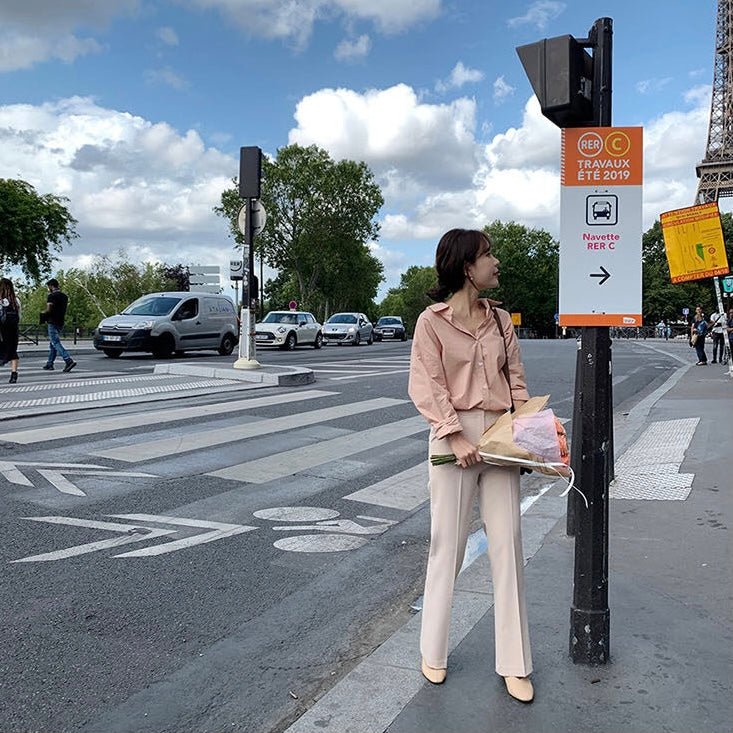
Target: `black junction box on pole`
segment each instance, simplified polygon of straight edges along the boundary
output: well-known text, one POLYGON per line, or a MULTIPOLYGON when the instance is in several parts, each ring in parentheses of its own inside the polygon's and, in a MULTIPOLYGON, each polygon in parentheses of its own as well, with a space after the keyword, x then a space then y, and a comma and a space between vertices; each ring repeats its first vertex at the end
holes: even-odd
MULTIPOLYGON (((607 663, 610 657, 610 611, 608 605, 608 490, 613 467, 612 372, 610 333, 607 327, 583 327, 576 362, 576 388, 572 428, 571 463, 576 475, 576 482, 588 499, 588 507, 570 492, 568 504, 568 534, 575 534, 575 563, 573 601, 570 611, 569 653, 573 662, 594 665, 607 663)), ((602 18, 595 21, 586 40, 563 36, 516 48, 545 116, 560 127, 611 126, 612 74, 612 19, 602 18), (592 58, 586 51, 592 49, 592 58)))

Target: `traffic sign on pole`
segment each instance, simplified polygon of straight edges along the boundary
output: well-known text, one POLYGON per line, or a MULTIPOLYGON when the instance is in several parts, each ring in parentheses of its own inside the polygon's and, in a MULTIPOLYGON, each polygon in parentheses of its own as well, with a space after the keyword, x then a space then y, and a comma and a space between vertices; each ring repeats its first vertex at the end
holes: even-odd
POLYGON ((643 133, 640 127, 563 128, 561 158, 561 235, 560 239, 559 322, 561 326, 642 326, 641 300, 642 172, 643 133))

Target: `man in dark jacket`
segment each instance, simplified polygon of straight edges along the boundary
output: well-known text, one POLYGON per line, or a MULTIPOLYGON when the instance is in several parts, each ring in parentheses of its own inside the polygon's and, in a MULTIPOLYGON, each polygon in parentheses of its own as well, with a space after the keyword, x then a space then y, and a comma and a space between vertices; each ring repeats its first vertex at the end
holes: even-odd
POLYGON ((49 290, 45 311, 40 315, 47 323, 49 339, 49 352, 46 364, 42 366, 44 370, 53 370, 56 356, 61 356, 65 363, 63 371, 69 373, 77 364, 69 354, 60 341, 60 331, 63 327, 69 298, 60 290, 58 281, 53 277, 46 283, 49 290))

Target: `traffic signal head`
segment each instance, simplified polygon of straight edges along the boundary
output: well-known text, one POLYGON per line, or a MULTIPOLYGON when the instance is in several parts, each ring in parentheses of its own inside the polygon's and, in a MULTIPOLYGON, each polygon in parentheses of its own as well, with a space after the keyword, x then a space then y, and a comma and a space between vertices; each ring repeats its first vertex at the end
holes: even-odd
POLYGON ((577 127, 594 126, 599 123, 594 118, 592 98, 593 58, 577 40, 568 34, 521 46, 516 49, 532 87, 538 99, 543 114, 559 127, 577 127))
POLYGON ((255 146, 240 147, 239 191, 240 198, 251 198, 256 199, 260 197, 261 162, 262 158, 262 152, 260 148, 255 146))

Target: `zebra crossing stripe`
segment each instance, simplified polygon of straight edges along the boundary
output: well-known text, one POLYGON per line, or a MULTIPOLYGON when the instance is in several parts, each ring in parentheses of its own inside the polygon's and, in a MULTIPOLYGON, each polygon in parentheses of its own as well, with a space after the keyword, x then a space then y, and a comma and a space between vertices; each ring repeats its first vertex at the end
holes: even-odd
POLYGON ((286 403, 329 397, 338 393, 320 390, 306 390, 306 391, 235 400, 191 407, 163 409, 113 417, 101 418, 76 422, 65 421, 62 430, 57 426, 11 431, 0 434, 0 440, 22 444, 28 444, 140 427, 194 418, 199 418, 286 403))
POLYGON ((413 467, 343 497, 345 499, 379 506, 411 511, 415 509, 429 498, 428 481, 428 464, 426 460, 413 467))
POLYGON ((350 404, 340 405, 316 410, 249 422, 239 425, 198 431, 189 433, 183 438, 179 435, 172 437, 92 452, 93 455, 131 463, 166 457, 195 450, 283 431, 349 416, 405 404, 405 400, 389 398, 376 398, 371 400, 350 404))
POLYGON ((296 473, 372 449, 411 435, 425 431, 429 428, 422 416, 417 416, 314 444, 231 466, 206 474, 216 477, 230 480, 260 484, 290 476, 296 473))
POLYGON ((167 393, 219 386, 238 385, 237 381, 222 379, 209 379, 191 382, 144 387, 112 390, 92 393, 59 395, 49 397, 5 402, 0 403, 0 409, 18 409, 26 407, 34 407, 102 401, 117 398, 135 397, 152 394, 167 393))

